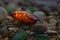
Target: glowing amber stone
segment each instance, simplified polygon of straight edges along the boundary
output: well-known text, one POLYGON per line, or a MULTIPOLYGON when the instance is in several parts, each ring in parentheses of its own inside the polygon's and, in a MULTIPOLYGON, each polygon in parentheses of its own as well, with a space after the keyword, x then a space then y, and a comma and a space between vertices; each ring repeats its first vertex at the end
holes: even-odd
POLYGON ((13 12, 13 15, 12 15, 14 19, 15 19, 26 22, 27 23, 31 23, 29 24, 34 23, 37 21, 37 18, 31 14, 25 11, 17 11, 13 12))

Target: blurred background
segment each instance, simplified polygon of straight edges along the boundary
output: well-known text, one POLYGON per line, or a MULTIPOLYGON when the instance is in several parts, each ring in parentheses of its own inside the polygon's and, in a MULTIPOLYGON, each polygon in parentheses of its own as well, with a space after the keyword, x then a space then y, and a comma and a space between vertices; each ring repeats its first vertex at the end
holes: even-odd
POLYGON ((35 40, 37 39, 30 35, 33 34, 34 36, 35 32, 39 34, 40 34, 41 31, 41 34, 45 34, 46 33, 48 35, 46 39, 47 40, 51 39, 52 40, 60 40, 60 0, 0 0, 0 40, 10 40, 11 36, 13 39, 12 35, 16 35, 14 34, 16 33, 19 35, 23 34, 25 35, 24 36, 27 36, 23 33, 27 32, 25 33, 30 34, 28 35, 30 36, 25 39, 24 38, 24 37, 22 37, 23 35, 21 36, 22 38, 22 39, 26 40, 35 40), (24 17, 22 14, 22 18, 21 16, 22 20, 18 19, 20 18, 19 14, 17 17, 18 17, 16 21, 16 18, 12 17, 15 15, 15 17, 17 13, 18 14, 19 13, 26 14, 24 17), (18 32, 18 30, 22 33, 20 34, 17 33, 18 32), (27 21, 25 17, 26 17, 28 18, 27 21), (30 20, 29 16, 30 17, 32 18, 30 20), (21 28, 23 31, 20 31, 21 28), (35 22, 34 23, 34 24, 31 23, 35 22), (14 14, 15 12, 16 14, 14 14), (30 25, 29 23, 30 21, 30 25))

